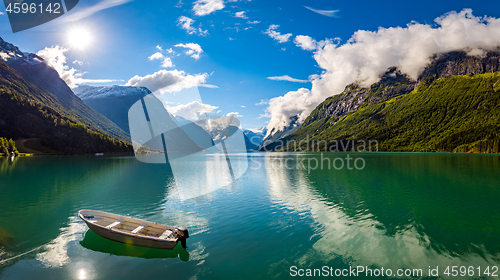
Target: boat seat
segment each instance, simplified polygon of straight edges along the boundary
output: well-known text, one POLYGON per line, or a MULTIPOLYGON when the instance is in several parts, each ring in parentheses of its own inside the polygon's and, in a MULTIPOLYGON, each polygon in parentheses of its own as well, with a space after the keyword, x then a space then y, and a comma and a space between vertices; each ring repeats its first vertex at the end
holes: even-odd
POLYGON ((144 227, 148 224, 144 223, 142 224, 133 230, 132 233, 136 234, 137 233, 144 228, 144 227))
POLYGON ((123 218, 120 218, 119 220, 107 226, 105 227, 109 229, 110 229, 122 223, 123 222, 123 218))
POLYGON ((163 234, 158 238, 161 239, 165 239, 169 237, 172 233, 173 232, 169 229, 167 229, 167 230, 163 232, 163 234))

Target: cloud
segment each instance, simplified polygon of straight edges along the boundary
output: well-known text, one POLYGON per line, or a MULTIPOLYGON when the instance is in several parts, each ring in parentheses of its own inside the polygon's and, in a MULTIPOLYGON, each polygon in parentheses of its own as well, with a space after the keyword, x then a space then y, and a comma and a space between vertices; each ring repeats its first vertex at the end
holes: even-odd
POLYGON ((200 84, 199 87, 212 88, 219 88, 218 86, 209 84, 200 84))
MULTIPOLYGON (((434 25, 413 22, 404 27, 380 28, 376 31, 369 31, 359 30, 343 45, 331 42, 316 50, 314 58, 323 71, 320 76, 313 76, 311 89, 301 89, 289 92, 282 96, 270 100, 266 113, 271 117, 268 126, 269 131, 274 128, 281 130, 289 125, 291 117, 298 116, 298 122, 302 122, 316 106, 330 96, 341 93, 347 85, 357 81, 362 86, 368 86, 378 81, 381 75, 386 72, 389 67, 396 66, 404 73, 408 74, 411 78, 416 79, 429 62, 432 55, 456 50, 497 49, 500 45, 500 19, 489 17, 475 17, 469 8, 459 12, 451 12, 437 18, 434 25)), ((305 40, 299 44, 307 49, 311 49, 315 44, 307 45, 305 40)), ((476 50, 472 53, 481 53, 476 50)))
POLYGON ((193 10, 197 16, 204 16, 222 9, 225 7, 223 0, 196 0, 198 1, 194 2, 193 10))
POLYGON ((234 17, 245 19, 249 19, 248 18, 245 14, 245 11, 239 11, 241 12, 236 12, 234 15, 234 17))
POLYGON ((192 26, 195 21, 195 20, 185 16, 182 16, 178 18, 177 23, 178 21, 177 25, 181 26, 182 29, 187 30, 185 31, 189 34, 197 34, 200 36, 207 36, 208 34, 208 30, 203 30, 200 28, 196 28, 192 26))
POLYGON ((238 113, 240 112, 231 112, 225 115, 228 117, 234 118, 243 117, 243 116, 238 113))
POLYGON ((269 27, 264 33, 268 35, 272 38, 276 40, 280 43, 282 43, 287 42, 292 35, 292 33, 282 34, 279 32, 275 30, 280 27, 278 26, 280 25, 270 25, 269 27))
POLYGON ((196 60, 200 58, 200 55, 203 51, 200 45, 195 43, 189 43, 185 44, 178 44, 173 47, 180 47, 188 49, 184 52, 187 55, 189 55, 195 59, 197 59, 196 60))
POLYGON ((282 75, 284 76, 267 77, 267 79, 277 81, 286 81, 293 82, 306 83, 310 81, 308 80, 301 80, 293 78, 287 75, 282 75))
POLYGON ((63 22, 72 22, 77 21, 92 15, 102 10, 110 8, 124 4, 132 1, 134 0, 104 0, 92 6, 81 9, 76 12, 72 12, 67 15, 69 16, 62 17, 63 22))
POLYGON ((158 52, 155 53, 149 57, 147 58, 152 61, 152 60, 163 59, 164 57, 162 53, 158 52))
POLYGON ((198 101, 192 101, 191 103, 174 106, 168 106, 168 104, 164 105, 168 112, 175 116, 179 116, 189 120, 194 121, 205 118, 205 114, 211 113, 219 107, 206 104, 202 103, 198 101))
POLYGON ((142 77, 137 75, 131 78, 124 86, 145 86, 153 92, 161 89, 166 92, 177 92, 185 88, 189 88, 197 86, 203 86, 207 79, 209 75, 207 73, 192 75, 187 74, 183 71, 175 70, 161 70, 155 73, 142 77))
MULTIPOLYGON (((163 60, 161 65, 163 68, 167 68, 172 67, 174 66, 172 62, 170 57, 165 57, 162 53, 158 52, 155 53, 149 57, 147 58, 152 61, 153 60, 163 60)), ((160 48, 161 50, 161 47, 160 48)))
POLYGON ((252 21, 247 21, 248 24, 257 24, 261 22, 259 21, 256 20, 252 21))
POLYGON ((163 51, 162 47, 159 45, 156 46, 156 47, 159 51, 163 51))
POLYGON ((165 59, 163 61, 161 66, 164 68, 174 67, 175 66, 171 60, 171 58, 169 57, 165 57, 165 59))
POLYGON ((261 100, 261 101, 255 104, 256 106, 267 105, 269 104, 269 101, 265 100, 261 100))
MULTIPOLYGON (((326 39, 318 42, 309 36, 299 35, 295 37, 294 42, 296 46, 309 51, 316 50, 324 47, 325 45, 329 44, 333 44, 333 40, 331 39, 326 39)), ((340 39, 341 38, 336 38, 337 43, 340 39)))
POLYGON ((316 13, 329 17, 339 17, 336 14, 340 11, 338 10, 318 10, 310 7, 304 6, 306 8, 316 13))
POLYGON ((84 63, 81 61, 75 60, 71 63, 76 64, 82 66, 84 63))
MULTIPOLYGON (((61 79, 63 79, 70 88, 74 88, 78 86, 78 84, 89 83, 104 83, 116 81, 117 80, 105 79, 85 79, 81 77, 86 73, 80 73, 75 68, 69 67, 66 63, 67 58, 66 58, 65 54, 69 49, 63 47, 57 46, 51 47, 47 47, 44 49, 37 52, 37 55, 44 59, 46 63, 54 68, 58 73, 61 79)), ((72 63, 78 62, 76 64, 80 61, 74 60, 76 61, 72 63)))

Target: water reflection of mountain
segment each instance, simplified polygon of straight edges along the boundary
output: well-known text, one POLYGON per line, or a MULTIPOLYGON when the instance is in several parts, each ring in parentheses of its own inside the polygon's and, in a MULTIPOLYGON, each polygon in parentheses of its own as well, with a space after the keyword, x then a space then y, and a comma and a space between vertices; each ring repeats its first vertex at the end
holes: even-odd
MULTIPOLYGON (((495 173, 499 166, 499 158, 483 156, 391 154, 387 156, 364 154, 366 165, 365 170, 312 170, 277 168, 267 168, 271 197, 296 211, 307 213, 320 225, 315 227, 320 238, 314 245, 315 252, 328 260, 340 255, 347 263, 389 267, 426 267, 431 264, 497 265, 500 259, 500 210, 496 205, 500 195, 495 173)), ((277 157, 284 159, 292 157, 294 167, 302 157, 316 157, 320 161, 320 155, 273 154, 266 159, 267 166, 272 166, 277 157)), ((303 258, 313 262, 316 255, 311 254, 303 258)), ((332 158, 340 154, 330 154, 332 158)))

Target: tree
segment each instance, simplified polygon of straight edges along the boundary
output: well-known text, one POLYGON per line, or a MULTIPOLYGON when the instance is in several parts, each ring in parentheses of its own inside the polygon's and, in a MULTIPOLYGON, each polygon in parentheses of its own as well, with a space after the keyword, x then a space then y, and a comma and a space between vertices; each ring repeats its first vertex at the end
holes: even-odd
POLYGON ((15 142, 11 139, 7 140, 6 138, 0 137, 0 152, 4 154, 8 154, 11 152, 13 152, 17 154, 19 153, 15 145, 15 142))

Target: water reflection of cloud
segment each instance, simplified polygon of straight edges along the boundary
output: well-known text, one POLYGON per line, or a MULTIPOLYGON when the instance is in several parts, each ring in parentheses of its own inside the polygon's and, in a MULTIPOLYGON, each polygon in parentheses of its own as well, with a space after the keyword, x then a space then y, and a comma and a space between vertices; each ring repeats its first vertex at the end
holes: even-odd
MULTIPOLYGON (((419 234, 414 225, 391 236, 387 235, 383 226, 367 211, 362 212, 363 217, 355 220, 345 214, 339 206, 328 204, 325 198, 316 192, 304 171, 268 168, 267 173, 270 186, 269 193, 273 202, 303 214, 309 215, 319 226, 313 226, 319 238, 308 252, 293 265, 306 265, 320 261, 325 264, 340 257, 345 264, 389 268, 394 271, 400 268, 421 268, 425 270, 428 266, 447 265, 481 266, 496 265, 500 256, 492 256, 485 253, 484 258, 477 254, 470 254, 458 256, 445 252, 438 252, 434 250, 428 236, 419 234)), ((266 165, 273 164, 273 158, 266 157, 266 165)), ((332 185, 332 188, 341 187, 332 185)))
POLYGON ((70 217, 68 226, 60 229, 61 231, 60 235, 48 244, 43 248, 43 252, 37 254, 36 259, 41 262, 45 266, 54 268, 61 267, 70 263, 72 261, 68 255, 68 247, 69 243, 76 241, 81 239, 81 234, 87 229, 85 224, 81 223, 77 217, 70 217))

